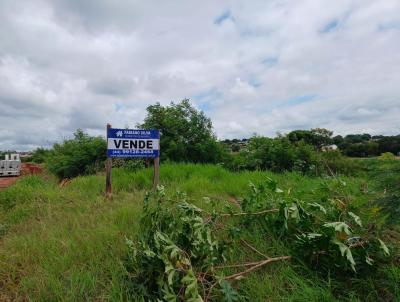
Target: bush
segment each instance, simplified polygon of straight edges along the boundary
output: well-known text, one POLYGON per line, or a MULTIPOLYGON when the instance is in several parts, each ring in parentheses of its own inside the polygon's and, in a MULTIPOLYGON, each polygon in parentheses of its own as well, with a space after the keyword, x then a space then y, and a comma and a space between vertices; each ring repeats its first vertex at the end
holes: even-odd
MULTIPOLYGON (((377 231, 371 233, 366 225, 354 211, 349 201, 344 199, 334 198, 327 203, 322 200, 315 202, 305 202, 293 196, 291 191, 286 192, 280 189, 275 181, 268 178, 265 184, 251 185, 251 194, 241 202, 242 211, 247 213, 269 211, 273 207, 277 207, 277 214, 265 216, 243 216, 242 226, 248 229, 255 226, 262 227, 267 234, 272 234, 283 241, 294 256, 321 272, 340 275, 361 270, 364 274, 373 270, 373 263, 382 262, 390 253, 389 249, 378 236, 377 231)), ((343 181, 338 180, 339 188, 346 185, 343 181)))
POLYGON ((146 161, 144 158, 113 158, 112 163, 112 167, 118 168, 122 168, 126 169, 130 171, 135 171, 145 167, 146 161))
POLYGON ((49 154, 50 152, 51 151, 43 148, 36 148, 38 149, 34 150, 32 154, 27 161, 29 161, 35 163, 44 163, 46 160, 46 158, 49 154))
POLYGON ((379 160, 394 160, 396 159, 394 154, 390 152, 386 152, 382 153, 379 157, 379 160))
POLYGON ((307 143, 303 140, 293 142, 287 137, 278 137, 273 139, 266 137, 255 136, 251 138, 247 147, 238 153, 231 155, 225 165, 228 168, 235 171, 246 170, 270 170, 275 172, 292 171, 297 171, 303 174, 316 175, 329 175, 336 174, 353 175, 363 169, 358 161, 344 156, 338 150, 334 150, 325 152, 318 151, 315 147, 307 143))
POLYGON ((46 165, 49 170, 60 178, 71 178, 79 175, 88 174, 92 174, 103 168, 106 157, 106 141, 101 137, 91 137, 83 132, 82 130, 78 129, 74 134, 74 139, 64 140, 63 144, 55 144, 47 157, 46 165))
MULTIPOLYGON (((217 212, 217 203, 207 198, 203 199, 206 204, 212 202, 212 209, 210 213, 188 202, 186 195, 179 192, 171 199, 166 198, 163 186, 155 193, 146 195, 138 234, 136 238, 126 240, 128 252, 123 264, 127 272, 124 285, 130 297, 150 301, 238 301, 245 297, 240 295, 240 283, 231 283, 266 265, 279 261, 292 260, 299 264, 304 264, 328 277, 334 284, 343 277, 348 278, 354 276, 367 279, 372 276, 376 270, 376 265, 384 262, 390 255, 389 247, 378 237, 378 230, 372 233, 365 222, 357 215, 349 200, 336 198, 328 201, 320 199, 312 202, 305 202, 293 196, 291 190, 283 191, 274 180, 267 178, 266 182, 258 185, 250 184, 251 192, 235 206, 226 203, 224 207, 225 213, 217 212), (248 243, 242 240, 251 231, 254 241, 265 240, 265 236, 281 243, 290 254, 285 256, 270 257, 259 251, 248 243), (247 247, 265 258, 261 260, 248 262, 248 256, 245 263, 224 264, 227 260, 237 262, 241 258, 231 252, 240 250, 244 253, 248 253, 247 247), (232 287, 239 287, 239 292, 232 287)), ((340 188, 346 185, 339 178, 334 185, 340 188)))
POLYGON ((170 202, 165 198, 163 187, 159 187, 158 192, 154 195, 147 194, 144 202, 143 213, 140 223, 141 229, 137 240, 127 239, 128 254, 124 262, 125 267, 128 273, 127 286, 129 295, 147 301, 188 301, 197 302, 204 301, 202 295, 206 290, 213 291, 212 283, 217 281, 212 272, 214 265, 224 261, 224 244, 215 237, 212 223, 205 223, 202 216, 204 214, 202 210, 192 204, 188 203, 184 194, 178 193, 176 201, 170 202))
POLYGON ((326 174, 330 175, 335 174, 352 175, 356 174, 363 169, 360 163, 355 159, 350 158, 342 155, 340 151, 336 150, 333 150, 325 152, 320 152, 317 154, 316 175, 322 175, 326 174))
POLYGON ((313 146, 307 144, 303 141, 293 143, 288 139, 284 137, 279 137, 274 139, 256 136, 250 139, 250 141, 247 147, 237 155, 234 156, 232 161, 226 165, 233 170, 249 169, 247 170, 270 170, 278 172, 296 170, 305 173, 314 167, 316 158, 316 152, 313 146))

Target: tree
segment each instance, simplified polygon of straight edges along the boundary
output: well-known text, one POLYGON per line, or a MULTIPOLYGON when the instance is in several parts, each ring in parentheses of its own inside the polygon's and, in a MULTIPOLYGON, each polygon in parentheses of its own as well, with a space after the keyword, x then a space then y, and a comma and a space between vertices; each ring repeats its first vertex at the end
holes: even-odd
POLYGON ((147 107, 147 115, 143 123, 140 127, 148 129, 156 129, 160 130, 161 138, 161 158, 174 161, 193 162, 211 162, 213 163, 220 162, 227 153, 224 147, 217 141, 213 131, 211 120, 205 116, 204 112, 198 110, 191 105, 187 98, 178 103, 172 103, 168 106, 163 106, 158 103, 147 107))
POLYGON ((332 143, 332 139, 331 137, 333 133, 332 131, 322 128, 314 128, 316 129, 306 130, 295 130, 291 132, 287 135, 287 137, 290 141, 294 143, 295 142, 303 141, 308 144, 312 145, 319 149, 323 146, 324 146, 328 145, 332 143))
POLYGON ((313 134, 313 144, 319 148, 328 145, 332 143, 332 139, 331 139, 333 132, 324 128, 314 128, 316 129, 311 129, 311 133, 313 134))
POLYGON ((46 163, 49 170, 61 178, 69 178, 84 174, 88 174, 96 172, 99 168, 103 169, 103 163, 106 158, 106 141, 101 137, 92 137, 85 133, 79 128, 74 134, 74 138, 66 140, 60 144, 55 144, 49 153, 46 158, 46 163))
POLYGON ((33 151, 31 158, 30 156, 30 161, 34 162, 35 163, 41 163, 45 162, 46 158, 50 152, 50 150, 42 148, 41 149, 40 147, 33 151))

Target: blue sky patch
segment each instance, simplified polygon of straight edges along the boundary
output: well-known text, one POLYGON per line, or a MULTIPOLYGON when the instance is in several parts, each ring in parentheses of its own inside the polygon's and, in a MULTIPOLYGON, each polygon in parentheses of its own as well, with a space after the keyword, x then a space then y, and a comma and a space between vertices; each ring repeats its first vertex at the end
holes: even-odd
POLYGON ((221 15, 217 16, 214 20, 214 24, 219 25, 221 25, 224 21, 229 20, 234 21, 234 19, 232 15, 230 10, 225 10, 221 15))
POLYGON ((333 20, 328 23, 322 28, 321 32, 326 33, 334 31, 339 25, 339 21, 336 19, 333 20))
POLYGON ((267 65, 265 66, 271 67, 277 65, 279 60, 278 61, 278 57, 268 57, 263 60, 262 59, 262 64, 267 65))
POLYGON ((396 30, 400 30, 400 20, 396 20, 398 21, 393 21, 379 24, 378 27, 378 31, 396 30))
POLYGON ((115 106, 115 110, 118 111, 119 111, 125 108, 125 105, 118 103, 117 103, 113 106, 115 106))
POLYGON ((200 110, 205 111, 209 111, 212 103, 216 100, 220 98, 221 98, 221 93, 215 88, 211 88, 193 96, 189 99, 193 99, 198 106, 200 110))
POLYGON ((256 88, 260 86, 261 86, 262 83, 258 80, 254 78, 251 78, 248 82, 250 85, 256 88))
POLYGON ((284 101, 283 105, 288 106, 292 105, 296 105, 310 101, 314 99, 318 95, 314 94, 307 94, 309 95, 296 96, 292 98, 290 98, 284 101))
POLYGON ((210 110, 210 103, 208 102, 203 102, 198 104, 200 110, 205 112, 210 110))

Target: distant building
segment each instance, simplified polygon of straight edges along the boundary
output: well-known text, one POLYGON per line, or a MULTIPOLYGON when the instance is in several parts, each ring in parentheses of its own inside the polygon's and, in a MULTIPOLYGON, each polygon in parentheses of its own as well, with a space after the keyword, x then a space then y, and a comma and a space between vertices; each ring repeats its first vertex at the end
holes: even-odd
POLYGON ((4 160, 0 160, 0 176, 19 176, 20 174, 21 168, 21 164, 20 155, 17 153, 13 154, 6 154, 4 160))
POLYGON ((330 145, 324 146, 320 149, 325 152, 330 151, 334 151, 338 149, 338 146, 335 144, 330 145))
POLYGON ((22 158, 27 158, 33 155, 33 153, 29 151, 25 152, 20 152, 19 154, 21 159, 22 158))

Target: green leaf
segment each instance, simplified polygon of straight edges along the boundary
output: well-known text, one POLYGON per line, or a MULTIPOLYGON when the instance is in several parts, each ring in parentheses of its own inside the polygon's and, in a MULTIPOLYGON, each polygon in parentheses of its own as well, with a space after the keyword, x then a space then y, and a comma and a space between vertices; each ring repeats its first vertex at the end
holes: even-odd
POLYGON ((316 233, 308 233, 307 236, 309 239, 313 239, 318 238, 322 236, 322 234, 316 233))
POLYGON ((351 230, 349 226, 346 223, 342 222, 333 222, 329 223, 325 223, 323 226, 325 227, 334 228, 336 232, 344 232, 348 235, 352 234, 351 233, 351 230))
POLYGON ((375 261, 367 255, 365 259, 366 263, 370 265, 373 265, 373 261, 375 261))
POLYGON ((267 186, 271 191, 276 192, 277 188, 277 182, 269 177, 266 177, 266 182, 267 186))
POLYGON ((346 258, 354 272, 356 271, 355 266, 356 263, 355 262, 350 249, 348 246, 339 241, 335 239, 331 241, 338 246, 342 256, 346 256, 346 258))
POLYGON ((295 203, 291 203, 293 204, 288 208, 288 210, 290 217, 291 218, 295 220, 297 222, 300 220, 300 216, 298 207, 295 203))
POLYGON ((326 209, 321 205, 319 203, 313 202, 315 203, 311 203, 307 204, 310 205, 310 206, 318 209, 324 213, 325 214, 327 213, 326 209))
POLYGON ((203 197, 203 201, 207 204, 209 204, 211 201, 212 200, 208 197, 203 197))
POLYGON ((185 294, 185 301, 192 302, 200 302, 204 300, 201 297, 198 292, 198 285, 197 280, 195 277, 192 269, 189 269, 184 277, 182 278, 181 282, 185 287, 186 285, 185 294))
POLYGON ((380 248, 384 251, 385 255, 389 256, 390 254, 390 252, 388 248, 384 242, 380 239, 378 237, 378 240, 380 244, 380 248))
POLYGON ((234 302, 239 300, 239 297, 237 292, 232 287, 229 282, 225 281, 226 280, 221 280, 220 283, 219 282, 221 288, 220 291, 222 293, 223 297, 222 301, 227 302, 234 302))
POLYGON ((348 212, 349 215, 353 218, 357 225, 360 225, 358 226, 362 227, 362 222, 359 216, 358 216, 352 212, 348 212))

